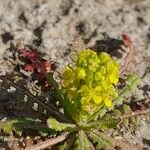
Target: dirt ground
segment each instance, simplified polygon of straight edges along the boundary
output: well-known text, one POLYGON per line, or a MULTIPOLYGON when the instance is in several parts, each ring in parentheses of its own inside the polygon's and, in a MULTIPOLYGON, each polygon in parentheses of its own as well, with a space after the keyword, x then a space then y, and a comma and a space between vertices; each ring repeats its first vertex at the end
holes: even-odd
MULTIPOLYGON (((104 50, 111 54, 118 59, 120 63, 122 63, 126 54, 126 51, 121 50, 120 43, 122 34, 127 34, 133 41, 136 51, 135 55, 136 63, 132 63, 132 69, 139 74, 141 78, 141 82, 132 99, 134 101, 139 101, 150 105, 150 0, 83 0, 11 0, 0 0, 0 74, 2 75, 13 72, 16 64, 18 64, 17 60, 13 60, 13 54, 12 50, 15 45, 21 48, 26 47, 37 50, 43 54, 43 58, 53 61, 57 63, 57 70, 59 71, 63 70, 64 66, 71 61, 70 56, 73 51, 80 50, 86 48, 92 48, 98 52, 104 50)), ((139 144, 146 150, 150 149, 150 125, 143 116, 140 126, 134 134, 129 133, 124 133, 124 137, 131 140, 129 141, 139 144)), ((0 102, 1 107, 5 108, 2 106, 7 98, 7 93, 3 94, 1 90, 0 102)), ((0 119, 6 117, 5 113, 0 110, 0 119)), ((16 105, 9 102, 10 109, 16 105)))

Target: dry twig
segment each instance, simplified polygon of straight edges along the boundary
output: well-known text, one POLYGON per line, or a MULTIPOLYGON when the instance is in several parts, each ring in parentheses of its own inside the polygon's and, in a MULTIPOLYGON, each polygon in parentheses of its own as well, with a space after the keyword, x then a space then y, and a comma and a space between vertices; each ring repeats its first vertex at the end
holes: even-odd
POLYGON ((124 115, 119 118, 123 119, 128 118, 136 116, 143 115, 149 113, 150 113, 150 108, 147 108, 133 112, 129 114, 124 115))
POLYGON ((67 133, 64 133, 61 135, 55 138, 52 138, 47 140, 43 142, 41 142, 37 144, 27 148, 24 150, 40 150, 44 149, 48 147, 50 147, 59 143, 65 140, 69 137, 69 133, 65 132, 67 133))
POLYGON ((135 57, 134 59, 135 52, 135 48, 132 41, 131 40, 131 39, 128 35, 124 34, 122 36, 124 44, 124 45, 128 47, 129 51, 126 56, 125 59, 124 63, 121 67, 120 71, 121 75, 124 71, 126 71, 129 66, 130 63, 135 62, 135 57))

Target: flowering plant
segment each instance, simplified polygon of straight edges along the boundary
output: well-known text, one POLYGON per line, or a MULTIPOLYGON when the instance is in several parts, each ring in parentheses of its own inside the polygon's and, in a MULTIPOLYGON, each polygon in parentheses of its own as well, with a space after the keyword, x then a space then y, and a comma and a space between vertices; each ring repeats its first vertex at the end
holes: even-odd
MULTIPOLYGON (((125 97, 127 95, 134 89, 136 88, 139 82, 139 77, 135 74, 127 76, 125 80, 123 79, 123 84, 119 82, 119 66, 117 62, 111 58, 109 54, 102 52, 99 55, 95 52, 89 49, 85 49, 75 54, 73 64, 66 67, 63 74, 63 81, 61 86, 54 80, 52 72, 44 72, 43 76, 46 73, 46 78, 48 82, 52 87, 52 95, 55 99, 59 101, 64 110, 64 114, 52 105, 48 105, 38 99, 25 91, 25 92, 30 98, 38 103, 40 107, 37 108, 37 111, 43 114, 44 110, 51 114, 57 118, 57 120, 52 117, 48 117, 47 122, 47 126, 42 126, 42 120, 38 120, 34 118, 29 118, 21 119, 23 118, 12 119, 5 122, 0 121, 0 126, 6 133, 10 133, 15 130, 20 135, 22 130, 26 126, 33 125, 34 129, 36 128, 39 133, 44 136, 51 134, 60 134, 60 132, 66 132, 56 138, 56 144, 65 140, 65 142, 57 148, 62 150, 71 149, 80 150, 78 149, 86 150, 90 150, 92 146, 96 148, 93 149, 98 149, 115 150, 116 140, 109 137, 108 131, 128 126, 130 122, 133 123, 135 127, 138 123, 137 118, 133 118, 133 114, 130 107, 126 105, 122 105, 125 97), (119 105, 121 107, 114 107, 119 105)), ((22 51, 25 52, 24 57, 28 57, 32 61, 31 69, 39 71, 38 73, 42 73, 43 60, 38 66, 34 63, 42 60, 36 55, 30 55, 33 53, 28 53, 28 51, 22 51)), ((52 146, 54 142, 50 138, 50 141, 44 141, 42 145, 40 143, 34 146, 33 145, 33 149, 43 149, 52 146)), ((3 77, 0 78, 4 79, 3 77)))
POLYGON ((68 98, 73 109, 69 109, 69 113, 72 117, 74 119, 78 121, 80 120, 83 121, 87 121, 88 117, 89 117, 99 110, 100 107, 103 106, 106 108, 111 107, 113 102, 113 99, 117 97, 118 95, 115 85, 118 83, 119 73, 119 66, 117 62, 111 58, 109 54, 102 52, 98 55, 93 51, 89 49, 86 50, 83 50, 76 55, 74 59, 74 64, 75 65, 71 66, 68 65, 65 69, 63 76, 63 91, 64 93, 68 98), (78 110, 78 111, 77 115, 72 113, 74 109, 78 110))

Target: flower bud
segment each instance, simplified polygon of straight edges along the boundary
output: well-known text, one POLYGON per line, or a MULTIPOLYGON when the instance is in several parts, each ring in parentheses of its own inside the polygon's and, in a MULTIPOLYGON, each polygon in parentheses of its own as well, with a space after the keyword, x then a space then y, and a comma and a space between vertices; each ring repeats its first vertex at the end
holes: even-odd
POLYGON ((86 73, 84 69, 82 68, 77 68, 77 78, 80 79, 84 79, 86 75, 86 73))

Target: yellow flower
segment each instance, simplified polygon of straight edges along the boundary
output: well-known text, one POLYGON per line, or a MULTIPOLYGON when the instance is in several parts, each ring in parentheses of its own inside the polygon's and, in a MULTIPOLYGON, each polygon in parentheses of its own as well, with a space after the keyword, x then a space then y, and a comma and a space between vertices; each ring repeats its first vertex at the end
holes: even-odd
MULTIPOLYGON (((116 90, 114 86, 118 83, 119 75, 119 67, 118 63, 111 58, 109 54, 103 52, 98 55, 97 54, 97 53, 89 49, 85 50, 83 50, 76 54, 73 67, 71 67, 67 66, 64 72, 63 77, 63 92, 67 95, 73 106, 71 108, 77 109, 80 113, 81 116, 77 116, 80 118, 88 118, 87 114, 88 115, 91 115, 95 113, 100 107, 100 106, 111 107, 113 102, 113 99, 117 97, 118 95, 116 90)), ((74 116, 72 116, 72 109, 68 111, 74 120, 74 116)))

